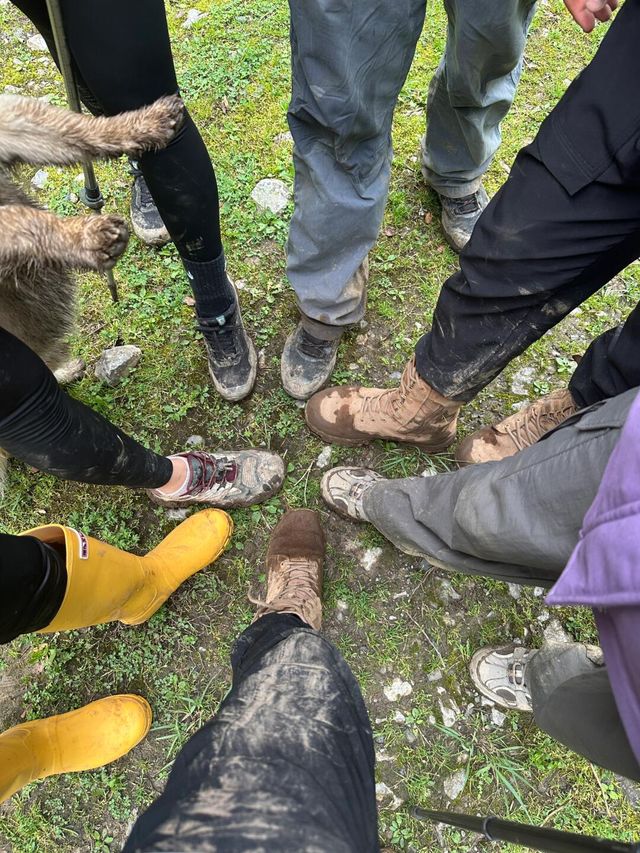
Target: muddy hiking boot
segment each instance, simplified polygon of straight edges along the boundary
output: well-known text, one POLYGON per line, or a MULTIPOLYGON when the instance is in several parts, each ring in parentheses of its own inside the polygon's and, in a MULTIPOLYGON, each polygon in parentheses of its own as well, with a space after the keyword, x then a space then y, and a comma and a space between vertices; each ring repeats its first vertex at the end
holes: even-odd
POLYGON ((451 198, 438 194, 442 205, 442 214, 441 218, 442 228, 446 239, 451 248, 458 253, 462 251, 470 238, 476 223, 489 202, 489 197, 481 185, 475 193, 459 198, 451 198))
POLYGON ((321 493, 324 500, 330 508, 342 516, 358 521, 369 521, 364 507, 364 496, 374 485, 386 479, 371 469, 346 467, 336 467, 325 473, 321 482, 321 493))
POLYGON ((281 359, 281 376, 284 389, 294 399, 305 400, 324 386, 334 370, 340 341, 340 336, 333 340, 323 340, 312 335, 301 322, 286 340, 281 359))
POLYGON ((305 417, 309 429, 327 442, 350 446, 356 446, 378 439, 396 441, 418 447, 429 453, 437 453, 445 450, 455 439, 457 420, 461 404, 443 396, 424 381, 417 372, 414 358, 406 366, 399 387, 388 390, 355 386, 331 388, 313 395, 306 407, 305 417))
POLYGON ((460 465, 466 465, 500 460, 514 455, 518 452, 534 444, 550 430, 558 426, 579 410, 567 388, 545 396, 495 425, 483 428, 464 439, 459 446, 456 453, 456 459, 460 465))
POLYGON ((169 507, 176 508, 199 504, 205 504, 220 508, 246 507, 263 502, 278 492, 284 480, 285 472, 283 459, 275 453, 253 449, 239 452, 227 452, 214 454, 198 451, 187 452, 173 455, 170 459, 183 459, 185 463, 185 482, 176 492, 166 493, 159 489, 148 491, 149 497, 155 503, 169 507))
POLYGON ((148 246, 160 247, 170 242, 170 236, 155 204, 145 180, 135 161, 130 161, 130 172, 133 176, 130 205, 130 216, 134 232, 139 239, 148 246))
POLYGON ((227 401, 234 402, 240 401, 250 394, 254 387, 257 371, 257 355, 253 344, 246 332, 242 319, 238 301, 226 313, 214 318, 203 318, 198 316, 197 328, 203 334, 207 350, 210 374, 214 385, 219 394, 227 401))
POLYGON ((266 600, 250 599, 258 608, 253 622, 269 613, 289 613, 297 615, 301 620, 316 630, 320 630, 322 621, 322 592, 325 540, 318 513, 305 509, 287 512, 281 519, 271 534, 266 560, 267 576, 266 600))

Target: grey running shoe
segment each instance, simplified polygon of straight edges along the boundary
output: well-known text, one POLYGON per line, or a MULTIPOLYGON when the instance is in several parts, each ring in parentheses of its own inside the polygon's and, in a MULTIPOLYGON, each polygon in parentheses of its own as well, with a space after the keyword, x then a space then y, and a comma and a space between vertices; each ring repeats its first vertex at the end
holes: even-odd
POLYGON ((327 472, 322 478, 321 491, 323 499, 334 511, 343 516, 360 521, 368 521, 363 504, 365 494, 371 487, 385 478, 370 469, 360 468, 337 467, 327 472))
POLYGON ((476 223, 489 202, 489 198, 484 188, 481 185, 475 193, 461 198, 451 198, 438 194, 443 208, 441 220, 443 231, 447 241, 453 250, 459 253, 469 240, 476 223))
POLYGON ((208 355, 209 371, 215 388, 224 399, 233 402, 240 401, 250 394, 254 386, 257 373, 257 355, 253 344, 244 327, 238 302, 228 312, 216 318, 206 318, 198 317, 198 328, 204 336, 208 355))
POLYGON ((133 230, 137 237, 148 246, 158 247, 167 244, 171 238, 164 224, 144 178, 136 163, 131 160, 130 165, 130 172, 134 177, 131 193, 130 208, 130 214, 133 230))
POLYGON ((531 697, 526 679, 526 666, 538 651, 512 645, 500 648, 485 648, 478 651, 473 657, 470 664, 470 674, 474 684, 480 693, 502 707, 512 710, 531 712, 533 710, 531 697))
POLYGON ((333 340, 322 340, 311 335, 300 322, 286 340, 281 359, 281 375, 283 387, 287 393, 295 399, 306 400, 325 385, 334 370, 340 338, 333 340))
POLYGON ((205 504, 224 509, 249 506, 263 502, 278 492, 284 480, 285 472, 284 461, 277 454, 253 449, 245 451, 214 454, 196 451, 177 454, 169 458, 185 458, 188 468, 188 478, 184 486, 175 493, 167 494, 157 490, 151 490, 147 493, 154 503, 174 508, 189 506, 195 504, 205 504))

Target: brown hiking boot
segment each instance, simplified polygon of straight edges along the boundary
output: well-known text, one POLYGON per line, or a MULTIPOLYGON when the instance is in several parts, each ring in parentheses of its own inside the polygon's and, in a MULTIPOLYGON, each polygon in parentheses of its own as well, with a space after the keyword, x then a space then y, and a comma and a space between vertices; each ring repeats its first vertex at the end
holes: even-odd
POLYGON ((292 613, 316 630, 320 630, 322 621, 322 606, 321 602, 325 540, 317 512, 303 509, 287 512, 281 519, 271 534, 267 555, 267 592, 265 601, 250 599, 259 606, 253 621, 269 613, 292 613))
POLYGON ((464 439, 456 451, 456 459, 460 465, 465 465, 500 460, 511 456, 535 443, 546 433, 560 424, 579 410, 567 388, 545 396, 495 425, 483 428, 464 439))
POLYGON ((406 365, 399 388, 387 390, 361 387, 337 387, 318 392, 310 399, 306 407, 305 417, 308 427, 327 442, 350 446, 360 445, 378 438, 415 445, 430 453, 441 452, 451 445, 455 438, 457 419, 461 404, 442 396, 418 375, 414 357, 406 365))

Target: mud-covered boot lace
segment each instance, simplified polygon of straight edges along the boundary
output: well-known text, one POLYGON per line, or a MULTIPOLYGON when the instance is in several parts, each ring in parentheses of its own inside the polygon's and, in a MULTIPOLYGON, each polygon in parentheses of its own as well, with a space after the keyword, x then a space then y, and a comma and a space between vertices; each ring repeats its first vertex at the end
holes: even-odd
POLYGON ((505 432, 512 440, 518 451, 522 450, 534 444, 545 434, 562 423, 575 412, 575 406, 569 403, 561 408, 554 410, 545 410, 533 407, 531 411, 523 413, 521 418, 517 418, 512 425, 506 427, 505 432))
POLYGON ((293 610, 299 613, 304 613, 307 606, 312 605, 318 597, 318 593, 316 589, 317 577, 315 566, 306 557, 287 558, 279 567, 273 586, 269 593, 269 600, 262 600, 249 595, 249 600, 259 608, 260 615, 270 612, 281 612, 285 610, 293 610))
POLYGON ((331 354, 332 342, 318 339, 313 336, 303 327, 301 331, 299 349, 301 353, 310 358, 317 360, 326 360, 331 354))
POLYGON ((239 362, 244 353, 244 337, 242 325, 239 318, 239 314, 235 313, 233 317, 229 318, 222 324, 218 318, 210 319, 198 318, 197 328, 203 335, 213 359, 222 366, 230 366, 239 362))
POLYGON ((225 456, 213 456, 208 454, 195 451, 188 454, 190 469, 192 473, 189 493, 195 495, 214 490, 218 491, 235 483, 238 475, 238 467, 236 462, 228 460, 225 456))

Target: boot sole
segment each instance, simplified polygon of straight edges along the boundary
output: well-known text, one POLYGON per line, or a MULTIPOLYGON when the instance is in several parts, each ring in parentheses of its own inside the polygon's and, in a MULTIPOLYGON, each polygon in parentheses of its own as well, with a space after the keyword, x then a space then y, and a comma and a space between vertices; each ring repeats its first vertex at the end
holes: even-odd
POLYGON ((327 443, 350 447, 364 446, 376 440, 387 441, 391 441, 406 447, 418 448, 429 454, 437 454, 445 451, 454 443, 455 439, 435 445, 427 442, 412 442, 397 438, 385 436, 373 435, 369 437, 356 438, 338 437, 325 432, 315 426, 312 426, 305 418, 308 428, 327 443))

